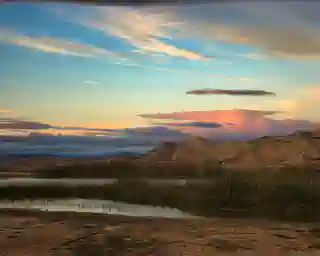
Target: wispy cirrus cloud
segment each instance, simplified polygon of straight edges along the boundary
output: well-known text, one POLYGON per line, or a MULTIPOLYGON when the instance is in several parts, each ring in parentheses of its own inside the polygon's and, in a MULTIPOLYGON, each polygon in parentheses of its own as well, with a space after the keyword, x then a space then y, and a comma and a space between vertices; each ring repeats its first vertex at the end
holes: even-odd
POLYGON ((191 71, 180 69, 171 68, 167 67, 152 65, 145 65, 137 63, 119 62, 118 64, 128 68, 135 68, 150 69, 167 72, 173 73, 177 73, 193 75, 198 76, 216 78, 221 78, 229 80, 237 80, 242 78, 230 77, 226 75, 225 75, 214 73, 210 73, 195 71, 191 71))
POLYGON ((238 56, 252 60, 264 60, 268 57, 262 54, 253 52, 248 52, 250 53, 243 54, 238 56))
MULTIPOLYGON (((300 60, 318 60, 320 56, 320 45, 319 18, 315 18, 320 9, 319 4, 305 3, 290 3, 283 4, 274 2, 266 3, 258 3, 211 4, 192 6, 170 6, 153 8, 123 7, 107 7, 95 8, 90 16, 87 12, 84 16, 76 15, 71 18, 74 22, 80 23, 88 27, 96 29, 120 38, 135 48, 132 52, 151 55, 164 54, 170 56, 181 57, 191 60, 201 60, 210 59, 201 50, 193 51, 184 46, 178 46, 174 43, 174 39, 189 38, 197 39, 200 43, 205 41, 213 44, 220 41, 254 47, 251 52, 241 56, 253 60, 262 60, 268 57, 273 57, 300 60), (228 13, 235 14, 230 16, 228 13)), ((74 14, 65 14, 70 18, 74 14)))
POLYGON ((82 83, 94 85, 99 84, 100 84, 100 81, 92 80, 86 80, 82 83))
POLYGON ((234 89, 230 90, 220 89, 197 89, 199 90, 195 90, 187 91, 186 94, 193 95, 222 95, 241 96, 275 96, 277 95, 273 92, 270 92, 262 90, 254 90, 234 89))
POLYGON ((68 39, 62 39, 50 37, 31 37, 26 35, 20 34, 14 31, 0 28, 0 41, 10 44, 32 49, 44 52, 57 54, 74 56, 83 57, 111 56, 119 56, 119 54, 115 52, 111 51, 88 44, 76 42, 68 39))
POLYGON ((174 31, 179 27, 181 22, 168 14, 164 12, 152 12, 144 8, 129 8, 107 7, 96 9, 93 15, 87 15, 85 19, 80 17, 75 20, 84 25, 104 32, 108 34, 119 38, 125 41, 135 48, 131 52, 133 53, 154 55, 163 54, 172 57, 179 57, 191 60, 207 60, 212 58, 204 55, 202 53, 185 48, 176 46, 174 43, 170 42, 174 31))

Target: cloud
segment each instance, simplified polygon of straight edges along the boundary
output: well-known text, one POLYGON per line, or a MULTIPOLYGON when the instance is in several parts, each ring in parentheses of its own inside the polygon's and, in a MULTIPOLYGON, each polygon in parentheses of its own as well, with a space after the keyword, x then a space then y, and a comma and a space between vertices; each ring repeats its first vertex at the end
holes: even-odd
POLYGON ((215 119, 220 123, 225 123, 231 121, 227 119, 237 118, 241 116, 243 117, 250 116, 269 116, 278 113, 277 111, 252 110, 245 109, 236 109, 232 110, 219 110, 197 111, 178 112, 168 113, 146 114, 137 115, 143 118, 150 119, 176 120, 201 121, 199 122, 206 121, 215 121, 215 119))
POLYGON ((100 82, 99 81, 91 80, 87 80, 83 82, 86 84, 100 84, 100 82))
POLYGON ((44 52, 65 55, 84 57, 111 56, 117 56, 118 54, 114 52, 88 44, 81 43, 65 39, 61 39, 50 37, 32 37, 24 35, 8 30, 2 29, 0 27, 0 41, 7 43, 16 45, 44 52))
POLYGON ((9 109, 2 108, 1 110, 0 108, 0 120, 1 122, 1 118, 7 117, 11 117, 13 115, 13 111, 9 109))
POLYGON ((177 137, 185 136, 185 134, 181 132, 174 129, 171 129, 163 125, 154 125, 146 127, 122 128, 118 129, 104 128, 96 128, 73 126, 62 126, 50 124, 34 121, 26 120, 16 117, 0 117, 0 134, 9 134, 28 135, 29 133, 38 135, 41 134, 48 134, 55 135, 53 134, 72 135, 108 135, 112 136, 123 137, 129 139, 128 137, 134 137, 142 139, 147 138, 155 137, 162 138, 173 139, 177 137))
POLYGON ((177 6, 138 7, 108 7, 94 8, 92 14, 86 10, 82 15, 78 11, 75 16, 71 13, 64 15, 75 22, 102 31, 108 35, 113 35, 127 42, 134 48, 132 52, 151 55, 163 54, 175 57, 180 57, 190 60, 201 60, 210 59, 201 50, 193 51, 184 46, 178 46, 173 39, 196 39, 200 43, 205 42, 213 46, 218 40, 234 44, 248 45, 257 49, 241 56, 253 60, 262 60, 269 56, 273 57, 303 60, 318 60, 320 56, 319 14, 319 5, 308 2, 304 3, 288 3, 282 4, 271 1, 270 3, 227 3, 185 6, 181 5, 177 6))
POLYGON ((281 120, 271 118, 279 112, 275 111, 253 110, 245 109, 234 109, 232 110, 218 110, 196 111, 192 111, 168 113, 144 114, 138 115, 143 118, 153 120, 174 120, 194 122, 207 122, 212 123, 227 124, 216 128, 218 129, 196 129, 200 127, 174 127, 178 129, 181 128, 183 131, 196 134, 216 138, 230 134, 246 134, 252 136, 279 135, 292 133, 298 130, 312 129, 315 127, 314 123, 307 120, 293 119, 279 119, 281 120))
POLYGON ((123 129, 122 132, 124 134, 135 136, 146 136, 146 135, 154 137, 169 136, 173 136, 177 137, 181 136, 185 136, 185 134, 180 131, 174 130, 176 129, 171 129, 162 124, 156 124, 158 125, 153 125, 144 127, 140 127, 123 129))
POLYGON ((239 44, 250 44, 262 49, 277 57, 283 57, 297 59, 318 59, 320 56, 320 36, 309 30, 302 28, 287 28, 268 26, 265 27, 261 26, 248 25, 244 26, 234 24, 232 25, 213 25, 211 28, 216 38, 221 40, 239 44))
POLYGON ((319 122, 320 120, 319 112, 317 111, 320 107, 320 85, 307 85, 295 90, 291 92, 290 97, 289 97, 271 102, 270 105, 272 105, 278 109, 283 111, 285 116, 292 118, 307 118, 314 121, 319 122))
MULTIPOLYGON (((240 81, 245 82, 253 82, 253 79, 249 77, 241 77, 237 79, 240 81)), ((234 80, 238 78, 230 78, 234 80)))
POLYGON ((56 130, 65 131, 80 131, 84 132, 84 131, 89 132, 93 132, 110 133, 114 133, 122 131, 122 129, 117 129, 99 128, 90 128, 84 127, 66 126, 52 126, 50 127, 56 130))
POLYGON ((267 56, 265 56, 265 55, 252 52, 248 53, 242 55, 240 55, 238 56, 253 60, 263 60, 267 58, 267 56))
POLYGON ((209 59, 209 57, 204 56, 199 53, 181 48, 179 48, 175 46, 161 41, 156 39, 150 39, 149 42, 142 47, 140 45, 140 49, 144 50, 146 52, 163 53, 173 57, 181 57, 192 60, 202 60, 209 59))
POLYGON ((188 71, 180 69, 176 69, 172 68, 162 67, 151 65, 145 65, 137 63, 133 63, 119 62, 118 64, 128 68, 135 68, 150 69, 167 72, 175 73, 188 74, 198 76, 216 78, 224 78, 230 80, 236 80, 240 78, 237 78, 231 77, 219 74, 209 73, 193 71, 188 71))
POLYGON ((82 19, 80 18, 76 21, 88 27, 100 30, 110 35, 110 34, 123 40, 130 44, 134 48, 131 53, 147 54, 156 56, 158 54, 164 54, 173 57, 179 57, 191 60, 206 60, 211 58, 198 52, 174 45, 170 40, 172 39, 172 32, 180 26, 180 22, 176 20, 168 14, 163 12, 151 12, 143 8, 138 9, 130 8, 109 7, 97 9, 94 15, 82 19))
POLYGON ((186 92, 186 94, 199 95, 223 95, 242 96, 273 96, 277 95, 275 93, 262 90, 243 90, 235 89, 231 90, 217 89, 200 89, 198 90, 193 90, 186 92))
POLYGON ((158 123, 158 125, 166 126, 171 127, 186 127, 203 128, 219 128, 224 126, 224 124, 213 122, 179 122, 181 123, 176 122, 174 123, 158 123))
POLYGON ((7 109, 1 109, 0 107, 0 113, 11 113, 12 111, 13 110, 7 109))
MULTIPOLYGON (((178 8, 172 10, 179 20, 183 20, 183 24, 179 27, 181 36, 189 38, 189 35, 198 36, 208 41, 217 40, 230 43, 250 46, 273 57, 300 60, 318 60, 320 57, 320 35, 318 26, 319 20, 313 23, 307 20, 308 12, 303 14, 298 10, 311 4, 309 3, 300 4, 298 9, 293 3, 280 4, 282 3, 261 3, 256 3, 227 4, 215 5, 207 5, 205 8, 201 6, 192 8, 186 11, 178 8), (226 18, 222 14, 233 13, 232 18, 226 18)), ((253 59, 260 59, 260 56, 250 54, 246 56, 253 59)), ((314 5, 313 12, 319 12, 319 5, 314 5)))
POLYGON ((122 132, 122 129, 95 128, 80 127, 70 126, 62 126, 50 124, 45 123, 31 120, 25 120, 27 119, 17 117, 13 115, 9 116, 10 115, 1 115, 0 111, 0 130, 19 130, 20 132, 24 131, 33 130, 40 130, 44 131, 47 130, 51 132, 49 133, 54 133, 65 132, 69 133, 69 131, 72 133, 90 132, 105 133, 113 133, 122 132))
POLYGON ((38 122, 26 121, 18 120, 7 118, 1 118, 0 121, 0 129, 13 130, 13 129, 26 130, 33 130, 50 129, 51 127, 50 125, 38 122))

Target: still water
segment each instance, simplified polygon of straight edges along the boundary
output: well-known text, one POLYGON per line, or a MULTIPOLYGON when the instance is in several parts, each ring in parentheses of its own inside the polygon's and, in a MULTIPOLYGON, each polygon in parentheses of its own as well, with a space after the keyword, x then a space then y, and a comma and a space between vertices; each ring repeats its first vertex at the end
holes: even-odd
MULTIPOLYGON (((66 178, 56 179, 34 178, 10 178, 6 179, 0 179, 0 187, 11 186, 70 186, 75 186, 90 185, 94 186, 105 185, 109 185, 116 184, 120 179, 82 179, 66 178)), ((212 183, 212 180, 204 179, 142 179, 146 182, 151 185, 178 185, 183 186, 189 184, 205 184, 212 183)))
POLYGON ((165 207, 149 206, 135 204, 131 204, 107 200, 85 199, 74 198, 74 199, 58 199, 49 200, 45 199, 27 200, 0 200, 0 209, 30 209, 42 211, 59 212, 73 212, 94 213, 118 215, 146 217, 154 217, 177 218, 189 218, 193 216, 183 212, 177 209, 165 207))

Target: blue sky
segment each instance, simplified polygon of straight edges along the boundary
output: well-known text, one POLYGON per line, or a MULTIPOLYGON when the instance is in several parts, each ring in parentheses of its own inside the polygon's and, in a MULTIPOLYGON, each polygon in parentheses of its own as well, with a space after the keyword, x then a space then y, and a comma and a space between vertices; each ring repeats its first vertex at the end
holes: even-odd
MULTIPOLYGON (((290 120, 305 120, 309 122, 319 122, 320 117, 316 110, 320 107, 320 16, 320 4, 315 2, 285 3, 254 3, 250 2, 230 3, 224 4, 208 4, 196 6, 144 7, 146 8, 88 6, 57 4, 0 4, 0 67, 0 119, 10 117, 15 120, 28 120, 59 126, 74 126, 86 128, 126 128, 149 124, 156 120, 161 113, 180 113, 179 121, 227 123, 230 115, 236 131, 246 129, 250 132, 265 127, 266 131, 274 131, 272 124, 273 118, 281 119, 285 124, 290 120), (249 94, 231 95, 234 90, 257 90, 271 92, 277 96, 249 94), (212 89, 207 95, 187 95, 188 90, 212 89), (262 111, 280 111, 273 117, 265 116, 262 111), (243 109, 260 111, 260 115, 253 114, 243 109), (228 90, 222 95, 213 90, 228 90), (144 114, 152 114, 152 118, 142 118, 144 114), (192 111, 198 111, 198 117, 192 111)), ((202 127, 187 128, 192 131, 205 130, 210 133, 219 129, 202 127)), ((290 131, 295 124, 290 122, 290 131)))

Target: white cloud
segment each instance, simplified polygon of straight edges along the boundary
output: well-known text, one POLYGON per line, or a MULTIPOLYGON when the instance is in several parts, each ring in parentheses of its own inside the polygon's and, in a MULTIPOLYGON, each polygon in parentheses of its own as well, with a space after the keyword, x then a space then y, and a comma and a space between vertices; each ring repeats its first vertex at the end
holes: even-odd
POLYGON ((292 91, 287 97, 276 100, 270 100, 265 106, 272 107, 282 112, 276 116, 280 117, 291 118, 308 119, 316 122, 320 122, 320 116, 317 110, 320 109, 320 85, 309 85, 292 91))
POLYGON ((100 84, 100 82, 99 81, 91 80, 87 80, 83 82, 86 84, 94 84, 92 85, 96 84, 100 84))
POLYGON ((266 56, 265 55, 253 52, 249 52, 251 53, 247 53, 239 56, 249 59, 254 60, 262 60, 266 59, 266 56))
MULTIPOLYGON (((247 45, 256 49, 257 53, 249 53, 242 56, 253 60, 261 60, 267 57, 271 57, 301 60, 320 60, 320 36, 318 24, 314 25, 310 23, 309 17, 315 18, 320 5, 316 4, 312 6, 308 3, 293 4, 265 3, 231 3, 217 5, 211 4, 192 6, 177 6, 150 8, 98 7, 91 14, 86 8, 82 15, 77 13, 76 21, 88 27, 95 28, 118 37, 128 42, 136 48, 135 52, 152 54, 160 52, 170 56, 183 57, 187 59, 198 60, 207 59, 201 52, 194 52, 182 47, 178 47, 166 39, 181 37, 189 39, 194 38, 214 44, 217 40, 237 44, 247 45), (234 13, 226 20, 224 14, 234 13), (313 13, 310 17, 310 11, 313 13)), ((72 15, 68 14, 69 20, 72 15)))
POLYGON ((98 13, 86 20, 80 22, 83 24, 90 27, 101 30, 107 33, 120 38, 128 42, 135 48, 133 52, 142 54, 147 53, 152 55, 160 53, 175 57, 181 57, 192 60, 204 60, 209 58, 200 53, 183 48, 180 48, 164 40, 165 39, 172 39, 172 30, 177 29, 181 26, 181 23, 165 13, 159 13, 149 12, 145 9, 136 9, 113 7, 109 7, 105 8, 99 8, 98 13))
POLYGON ((117 54, 102 48, 99 48, 89 44, 86 44, 64 39, 60 39, 49 37, 33 37, 22 35, 12 31, 0 29, 0 41, 11 44, 33 49, 44 52, 66 55, 85 57, 108 56, 117 56, 117 54))
POLYGON ((228 76, 220 74, 210 73, 201 72, 195 71, 189 71, 180 69, 176 69, 164 67, 149 65, 145 65, 137 63, 123 62, 117 62, 116 64, 124 66, 124 67, 133 68, 151 69, 161 71, 175 73, 187 74, 205 77, 217 78, 221 78, 229 80, 236 80, 240 78, 231 78, 228 76))

